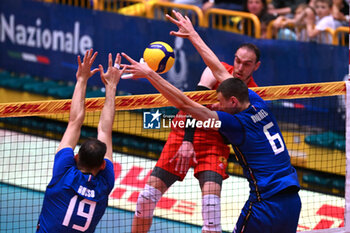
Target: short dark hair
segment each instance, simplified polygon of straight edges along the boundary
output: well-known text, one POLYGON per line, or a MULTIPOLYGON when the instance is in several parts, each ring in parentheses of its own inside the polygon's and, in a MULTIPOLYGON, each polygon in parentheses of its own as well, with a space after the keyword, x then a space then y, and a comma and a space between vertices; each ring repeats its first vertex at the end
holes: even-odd
MULTIPOLYGON (((260 17, 266 14, 267 14, 268 9, 268 5, 267 0, 261 0, 262 4, 263 4, 263 8, 261 12, 259 13, 261 14, 256 16, 260 19, 260 17)), ((244 0, 243 3, 243 11, 245 12, 249 12, 248 7, 248 0, 244 0)))
POLYGON ((333 4, 333 1, 331 0, 316 0, 315 3, 318 2, 325 3, 326 4, 331 8, 333 4))
POLYGON ((82 144, 80 148, 78 153, 79 155, 79 164, 83 167, 88 169, 92 169, 99 168, 103 163, 105 154, 107 149, 106 144, 97 139, 93 138, 89 138, 83 143, 82 144))
POLYGON ((260 61, 260 59, 261 53, 259 48, 255 45, 251 43, 244 43, 242 44, 241 44, 237 50, 239 50, 241 48, 246 48, 254 52, 256 56, 256 63, 260 61))
POLYGON ((231 97, 232 96, 236 97, 240 102, 249 102, 249 97, 248 88, 247 86, 241 79, 237 78, 229 78, 225 80, 218 86, 217 90, 217 93, 221 93, 224 98, 227 99, 231 97))

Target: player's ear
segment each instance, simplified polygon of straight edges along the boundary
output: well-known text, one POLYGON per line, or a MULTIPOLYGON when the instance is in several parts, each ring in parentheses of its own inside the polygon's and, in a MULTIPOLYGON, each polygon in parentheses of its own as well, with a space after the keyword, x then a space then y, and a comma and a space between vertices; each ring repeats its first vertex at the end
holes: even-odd
POLYGON ((79 158, 79 154, 76 154, 74 157, 75 162, 78 163, 79 158))
POLYGON ((254 71, 255 71, 260 67, 261 61, 258 61, 255 65, 254 71))
POLYGON ((104 170, 106 166, 106 162, 104 159, 103 162, 100 167, 100 170, 104 170))
POLYGON ((238 100, 235 96, 231 96, 230 99, 231 104, 234 106, 237 104, 238 100))

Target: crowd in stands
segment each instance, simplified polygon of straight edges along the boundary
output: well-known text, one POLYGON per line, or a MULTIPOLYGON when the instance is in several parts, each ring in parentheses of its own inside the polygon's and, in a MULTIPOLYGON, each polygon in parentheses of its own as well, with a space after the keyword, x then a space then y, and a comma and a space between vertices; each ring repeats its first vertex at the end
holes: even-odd
MULTIPOLYGON (((200 0, 172 0, 176 3, 187 4, 192 4, 201 7, 204 13, 211 8, 218 8, 225 9, 248 12, 254 14, 259 18, 261 25, 261 38, 267 38, 266 33, 268 25, 272 22, 275 35, 275 38, 282 38, 286 33, 290 34, 289 39, 304 41, 312 41, 331 44, 333 40, 326 34, 322 33, 326 28, 335 29, 341 26, 349 26, 349 3, 345 0, 269 0, 236 0, 232 1, 224 0, 210 0, 206 1, 200 0), (295 29, 291 30, 285 30, 287 25, 293 25, 295 29), (295 30, 297 28, 301 30, 295 30)), ((242 23, 243 27, 247 25, 242 23)), ((244 32, 248 29, 244 28, 244 32)))
MULTIPOLYGON (((213 8, 246 12, 256 15, 260 22, 260 38, 265 39, 273 38, 278 39, 283 39, 332 44, 332 35, 328 33, 329 29, 334 30, 341 26, 349 26, 349 2, 346 0, 151 0, 143 0, 147 2, 157 1, 198 6, 204 13, 213 8), (271 35, 267 35, 268 26, 272 28, 271 35)), ((81 0, 84 1, 89 1, 92 5, 97 2, 114 2, 118 3, 130 1, 131 0, 81 0)), ((246 35, 247 25, 242 18, 239 27, 246 35)), ((62 3, 65 3, 69 0, 50 0, 62 3)))
MULTIPOLYGON (((298 4, 292 14, 286 13, 288 14, 278 16, 273 25, 275 30, 277 31, 284 28, 289 24, 294 25, 295 28, 299 28, 299 30, 292 31, 279 31, 282 33, 287 33, 292 34, 292 38, 301 41, 314 41, 320 43, 324 43, 331 44, 332 40, 329 34, 322 33, 328 28, 334 30, 341 26, 349 26, 349 6, 347 1, 343 0, 310 0, 298 4)), ((276 9, 271 8, 273 13, 276 9)))

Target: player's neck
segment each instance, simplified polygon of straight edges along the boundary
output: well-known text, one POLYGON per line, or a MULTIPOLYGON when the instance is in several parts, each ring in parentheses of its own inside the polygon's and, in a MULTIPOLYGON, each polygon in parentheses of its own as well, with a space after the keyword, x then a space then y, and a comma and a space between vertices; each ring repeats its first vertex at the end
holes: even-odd
POLYGON ((93 174, 91 175, 96 176, 98 174, 99 170, 95 169, 92 170, 86 169, 78 165, 78 168, 82 173, 87 174, 93 174))

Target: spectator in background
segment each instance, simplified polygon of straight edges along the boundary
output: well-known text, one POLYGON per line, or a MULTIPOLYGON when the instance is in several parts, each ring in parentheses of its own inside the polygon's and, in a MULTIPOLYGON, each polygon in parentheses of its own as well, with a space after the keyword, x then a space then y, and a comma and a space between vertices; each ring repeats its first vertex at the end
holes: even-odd
MULTIPOLYGON (((255 15, 259 18, 261 25, 261 38, 266 38, 267 25, 271 22, 270 21, 274 20, 276 17, 269 13, 268 12, 267 4, 266 0, 244 0, 243 7, 243 11, 251 13, 255 15)), ((249 29, 249 25, 247 22, 243 22, 243 30, 245 34, 248 34, 249 29)), ((254 33, 253 32, 254 28, 252 31, 252 35, 254 33)))
POLYGON ((342 26, 348 26, 349 24, 350 17, 349 16, 349 6, 347 1, 343 0, 333 0, 332 13, 332 17, 333 15, 334 19, 340 22, 342 26))
POLYGON ((211 8, 217 8, 231 10, 237 11, 241 11, 243 10, 242 6, 243 0, 209 0, 205 2, 202 7, 203 12, 205 12, 211 8))
POLYGON ((335 29, 342 25, 339 23, 340 22, 335 20, 331 13, 332 13, 332 0, 316 0, 315 3, 316 8, 315 9, 316 13, 316 17, 312 18, 313 17, 307 17, 306 20, 306 29, 307 35, 310 39, 315 41, 319 43, 324 43, 331 44, 332 42, 332 38, 331 34, 325 34, 321 32, 323 32, 328 28, 335 29))
MULTIPOLYGON (((301 36, 301 30, 306 27, 305 26, 305 19, 307 12, 308 5, 306 3, 302 3, 298 5, 299 6, 295 9, 295 13, 293 18, 289 18, 283 15, 277 17, 277 18, 273 23, 273 34, 275 39, 299 40, 301 36), (289 25, 292 28, 288 28, 289 25)), ((312 8, 312 13, 313 17, 315 16, 314 11, 312 8)))
POLYGON ((289 17, 294 14, 295 10, 299 4, 304 3, 306 3, 306 0, 272 0, 272 2, 268 5, 269 13, 275 15, 275 16, 282 15, 289 15, 289 17))

